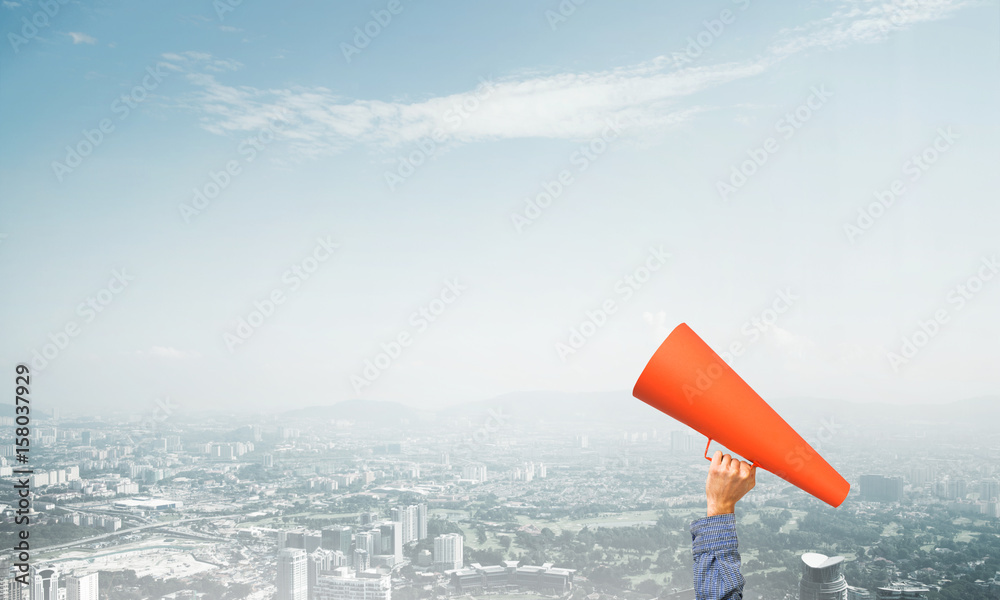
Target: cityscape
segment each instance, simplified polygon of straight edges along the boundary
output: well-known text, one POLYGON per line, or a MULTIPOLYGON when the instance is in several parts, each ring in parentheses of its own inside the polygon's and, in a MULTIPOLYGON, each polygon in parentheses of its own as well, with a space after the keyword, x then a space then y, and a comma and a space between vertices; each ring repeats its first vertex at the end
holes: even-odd
POLYGON ((1000 61, 1000 0, 825 0, 820 2, 509 0, 208 1, 3 0, 0 90, 0 355, 8 392, 0 401, 0 600, 1000 600, 1000 244, 1000 61))
MULTIPOLYGON (((268 415, 193 413, 177 405, 145 415, 99 416, 44 414, 36 417, 33 463, 30 587, 17 581, 16 551, 4 554, 2 599, 102 599, 409 600, 454 598, 693 599, 689 523, 704 514, 704 438, 622 393, 569 395, 523 394, 431 412, 382 401, 350 401, 268 415)), ((891 406, 808 400, 777 401, 774 406, 853 484, 846 502, 835 510, 772 475, 760 472, 756 488, 736 507, 747 599, 1000 599, 1000 463, 995 400, 983 399, 940 405, 910 406, 904 415, 891 406), (952 414, 946 425, 934 415, 952 414)), ((3 548, 15 548, 14 445, 3 440, 3 548)))

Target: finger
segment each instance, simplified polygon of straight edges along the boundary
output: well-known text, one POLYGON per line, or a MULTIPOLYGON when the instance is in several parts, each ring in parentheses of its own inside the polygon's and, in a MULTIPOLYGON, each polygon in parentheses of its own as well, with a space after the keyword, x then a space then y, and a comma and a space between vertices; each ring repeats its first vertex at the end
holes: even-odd
POLYGON ((722 459, 722 451, 716 450, 714 454, 711 462, 711 466, 716 467, 720 466, 722 459))
POLYGON ((721 459, 720 466, 725 470, 729 471, 732 461, 732 457, 728 454, 724 454, 721 459))

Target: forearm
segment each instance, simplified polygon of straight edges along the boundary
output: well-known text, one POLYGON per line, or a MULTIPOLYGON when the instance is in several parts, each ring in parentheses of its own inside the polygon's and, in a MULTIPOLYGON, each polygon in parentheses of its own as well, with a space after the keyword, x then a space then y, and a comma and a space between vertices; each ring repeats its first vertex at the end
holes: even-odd
POLYGON ((735 524, 735 516, 731 514, 723 514, 696 520, 691 526, 693 556, 694 562, 694 586, 697 600, 742 600, 745 581, 740 571, 741 562, 738 547, 735 524))

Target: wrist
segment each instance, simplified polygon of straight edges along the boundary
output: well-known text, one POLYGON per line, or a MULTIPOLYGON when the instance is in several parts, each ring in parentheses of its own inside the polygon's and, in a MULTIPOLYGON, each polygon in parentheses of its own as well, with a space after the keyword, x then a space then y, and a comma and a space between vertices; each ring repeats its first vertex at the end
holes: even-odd
POLYGON ((735 503, 708 502, 707 515, 709 517, 726 514, 733 514, 735 511, 735 503))

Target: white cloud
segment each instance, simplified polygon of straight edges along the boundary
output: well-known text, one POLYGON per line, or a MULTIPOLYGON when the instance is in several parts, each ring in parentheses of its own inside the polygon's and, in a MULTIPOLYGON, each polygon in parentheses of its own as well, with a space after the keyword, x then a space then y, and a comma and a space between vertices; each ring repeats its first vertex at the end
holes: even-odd
POLYGON ((771 50, 776 56, 785 56, 813 47, 835 49, 857 43, 873 43, 885 40, 890 33, 906 29, 915 24, 939 20, 962 8, 974 4, 968 0, 893 0, 888 2, 873 0, 847 0, 829 17, 811 22, 802 26, 782 31, 771 50))
POLYGON ((275 122, 281 123, 281 137, 299 157, 312 157, 344 150, 357 143, 391 148, 413 143, 440 130, 456 143, 515 138, 551 138, 585 140, 603 131, 609 119, 627 119, 639 125, 634 130, 649 131, 675 125, 691 118, 702 108, 681 103, 702 91, 761 74, 790 55, 812 47, 835 48, 849 44, 879 42, 892 32, 919 23, 943 18, 970 2, 966 0, 900 0, 885 2, 846 0, 831 16, 780 32, 765 54, 744 61, 675 68, 675 61, 664 55, 633 66, 595 72, 551 74, 524 73, 483 83, 467 91, 410 102, 343 98, 323 86, 273 89, 226 85, 215 76, 242 67, 238 62, 217 59, 205 53, 190 52, 163 56, 181 63, 196 91, 179 101, 181 106, 201 114, 203 128, 219 135, 253 133, 275 122))
POLYGON ((3 0, 3 6, 7 8, 12 10, 22 5, 18 2, 16 2, 8 0, 3 0))
POLYGON ((83 43, 88 44, 94 44, 97 42, 96 38, 86 34, 78 32, 69 32, 68 35, 72 38, 73 44, 79 44, 83 43))

